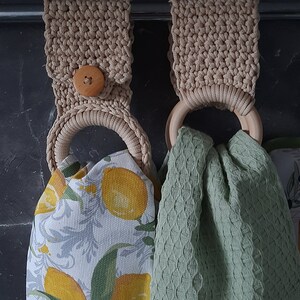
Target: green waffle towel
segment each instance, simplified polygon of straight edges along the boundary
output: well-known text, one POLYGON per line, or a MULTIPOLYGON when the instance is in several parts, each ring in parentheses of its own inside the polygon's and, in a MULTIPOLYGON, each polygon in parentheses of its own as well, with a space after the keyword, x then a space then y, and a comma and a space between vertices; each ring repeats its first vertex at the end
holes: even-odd
POLYGON ((151 296, 155 300, 170 299, 191 300, 195 299, 240 300, 254 299, 289 300, 300 300, 300 259, 292 234, 292 225, 288 208, 283 191, 274 167, 267 153, 250 137, 241 130, 225 145, 214 147, 212 139, 206 135, 188 128, 181 128, 175 145, 170 152, 167 175, 162 191, 155 242, 154 269, 151 296))

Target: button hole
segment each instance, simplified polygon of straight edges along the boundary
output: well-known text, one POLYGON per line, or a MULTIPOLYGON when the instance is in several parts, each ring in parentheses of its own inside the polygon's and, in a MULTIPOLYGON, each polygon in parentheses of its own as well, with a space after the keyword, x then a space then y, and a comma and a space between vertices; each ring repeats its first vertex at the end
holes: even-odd
POLYGON ((83 81, 84 84, 87 84, 91 85, 92 83, 92 77, 85 76, 84 80, 83 81))

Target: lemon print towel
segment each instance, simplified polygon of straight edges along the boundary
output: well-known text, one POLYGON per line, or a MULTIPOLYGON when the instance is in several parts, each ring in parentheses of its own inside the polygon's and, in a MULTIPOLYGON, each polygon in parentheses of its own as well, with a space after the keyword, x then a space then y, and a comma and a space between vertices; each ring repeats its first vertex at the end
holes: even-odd
POLYGON ((85 166, 81 166, 72 155, 67 157, 53 174, 36 207, 28 254, 27 267, 27 299, 66 300, 98 300, 102 299, 125 300, 145 300, 150 299, 150 289, 154 248, 155 213, 154 196, 154 189, 151 181, 146 177, 126 150, 116 153, 105 158, 96 164, 89 163, 85 166))

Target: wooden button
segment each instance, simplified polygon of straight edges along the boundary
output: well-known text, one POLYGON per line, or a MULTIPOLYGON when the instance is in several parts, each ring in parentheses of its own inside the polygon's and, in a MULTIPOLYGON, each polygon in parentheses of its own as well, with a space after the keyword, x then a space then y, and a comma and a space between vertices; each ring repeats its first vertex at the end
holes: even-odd
POLYGON ((103 91, 104 87, 104 76, 102 72, 98 67, 86 65, 81 67, 77 70, 76 70, 73 78, 73 82, 76 90, 77 90, 80 95, 90 97, 95 97, 97 96, 103 91))

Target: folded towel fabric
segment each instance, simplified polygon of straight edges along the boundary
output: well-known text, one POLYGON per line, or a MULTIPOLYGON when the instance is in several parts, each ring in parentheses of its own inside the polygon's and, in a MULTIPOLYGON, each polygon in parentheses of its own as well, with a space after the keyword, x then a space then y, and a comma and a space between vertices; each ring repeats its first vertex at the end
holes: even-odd
POLYGON ((27 299, 95 300, 104 299, 137 299, 142 293, 144 299, 150 299, 150 284, 152 272, 154 245, 155 213, 152 182, 143 174, 127 150, 121 151, 107 157, 94 165, 90 163, 83 167, 71 156, 67 157, 59 168, 53 174, 36 208, 28 254, 27 271, 27 299))
POLYGON ((300 265, 299 254, 293 240, 291 219, 283 190, 274 167, 267 153, 250 137, 241 130, 225 145, 214 147, 212 139, 206 135, 187 128, 182 128, 169 157, 167 177, 163 186, 157 224, 151 298, 159 300, 166 299, 189 299, 230 299, 265 299, 288 300, 300 299, 300 265))
POLYGON ((274 149, 270 152, 270 156, 273 162, 276 167, 277 171, 285 192, 286 198, 288 202, 294 226, 295 240, 298 245, 298 249, 300 252, 300 187, 300 148, 292 148, 284 147, 284 143, 280 149, 274 149))

